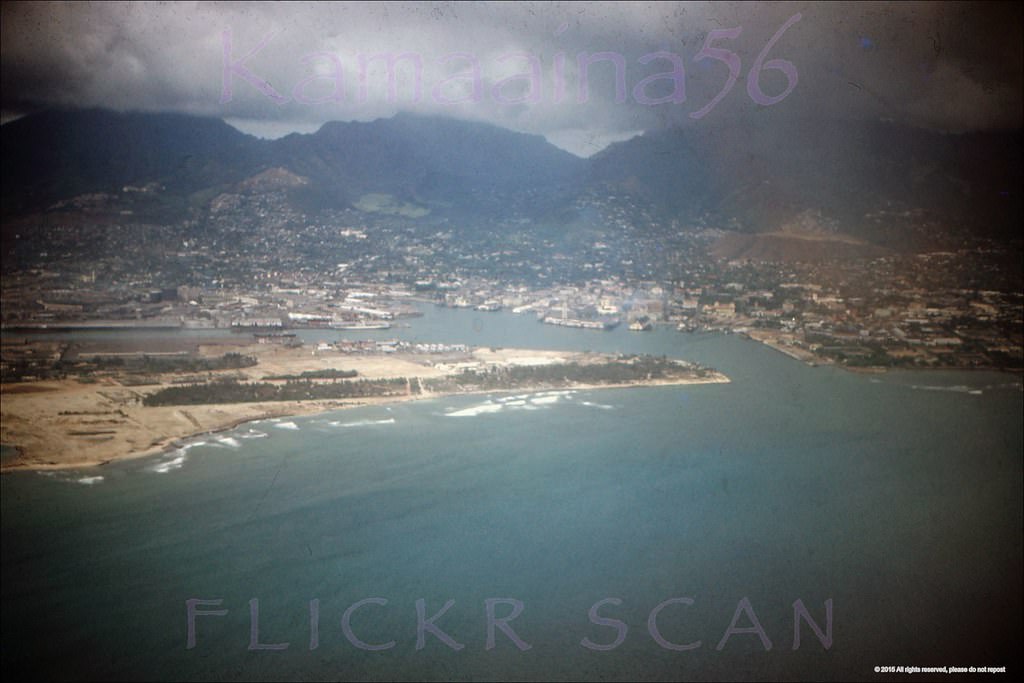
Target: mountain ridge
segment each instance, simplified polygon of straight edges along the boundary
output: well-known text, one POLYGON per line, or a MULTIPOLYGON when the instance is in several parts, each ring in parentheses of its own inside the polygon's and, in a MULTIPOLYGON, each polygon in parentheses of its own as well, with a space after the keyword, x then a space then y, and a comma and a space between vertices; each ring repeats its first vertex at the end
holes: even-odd
POLYGON ((1017 237, 1021 220, 1021 132, 942 134, 881 122, 796 122, 767 130, 752 126, 659 129, 611 145, 587 160, 572 156, 539 136, 514 132, 492 124, 407 113, 368 122, 327 122, 315 132, 266 141, 241 132, 218 118, 169 113, 117 112, 93 109, 43 111, 0 126, 3 151, 3 217, 9 219, 44 210, 59 201, 90 192, 116 192, 126 185, 161 184, 168 213, 180 219, 187 207, 276 167, 310 181, 288 189, 293 202, 305 212, 354 207, 363 195, 386 194, 399 200, 485 221, 499 216, 512 204, 535 216, 571 216, 582 199, 615 197, 642 208, 657 220, 702 228, 708 225, 752 233, 772 233, 810 209, 845 233, 889 249, 910 244, 910 232, 950 226, 996 237, 1017 237))

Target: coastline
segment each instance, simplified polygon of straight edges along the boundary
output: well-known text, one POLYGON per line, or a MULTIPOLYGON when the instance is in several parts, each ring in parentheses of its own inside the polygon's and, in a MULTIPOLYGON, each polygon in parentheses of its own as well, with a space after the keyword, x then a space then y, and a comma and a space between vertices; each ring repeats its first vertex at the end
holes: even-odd
MULTIPOLYGON (((730 378, 714 370, 706 377, 681 377, 622 383, 594 384, 569 382, 496 389, 478 389, 345 399, 321 399, 251 403, 231 403, 149 407, 142 405, 140 391, 111 382, 84 385, 70 379, 4 387, 2 442, 16 449, 16 455, 0 466, 0 473, 95 468, 111 463, 159 455, 201 436, 232 430, 245 423, 265 419, 312 415, 362 406, 390 404, 452 396, 533 392, 552 390, 586 390, 656 386, 729 383, 730 378)), ((451 374, 428 364, 414 363, 405 358, 389 358, 384 366, 380 359, 321 358, 333 365, 357 366, 374 372, 360 372, 361 377, 405 375, 411 379, 437 377, 451 374)), ((489 351, 478 349, 473 353, 477 359, 531 365, 564 360, 581 354, 561 352, 518 350, 489 351)), ((280 357, 253 370, 252 379, 282 369, 280 357)), ((306 368, 311 364, 308 355, 301 362, 306 368)))
POLYGON ((43 455, 34 455, 21 444, 8 443, 4 444, 17 450, 18 455, 11 461, 0 466, 0 475, 22 471, 50 471, 101 467, 112 463, 160 455, 180 447, 191 440, 232 430, 246 423, 268 419, 295 417, 318 414, 373 404, 396 403, 414 399, 418 397, 388 397, 377 401, 366 399, 359 401, 307 401, 281 402, 280 407, 266 403, 232 404, 215 404, 188 406, 195 409, 239 409, 252 408, 253 412, 216 424, 193 431, 186 431, 158 439, 146 448, 119 453, 112 453, 103 457, 63 462, 56 460, 42 460, 43 455))
POLYGON ((989 367, 985 366, 969 367, 936 365, 881 366, 877 365, 853 366, 835 361, 803 348, 784 343, 780 335, 763 332, 757 333, 748 330, 742 334, 750 339, 787 356, 810 367, 833 367, 859 375, 874 375, 905 371, 914 372, 922 371, 979 372, 999 372, 1024 377, 1024 368, 989 367))

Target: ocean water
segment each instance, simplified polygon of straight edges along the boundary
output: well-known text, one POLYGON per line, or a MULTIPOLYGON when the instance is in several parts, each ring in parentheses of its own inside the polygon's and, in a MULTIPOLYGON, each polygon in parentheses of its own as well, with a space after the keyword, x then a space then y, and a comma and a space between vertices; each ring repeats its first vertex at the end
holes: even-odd
MULTIPOLYGON (((875 376, 807 366, 736 336, 582 331, 543 326, 524 316, 432 309, 406 329, 343 335, 560 349, 660 353, 710 364, 730 376, 732 384, 452 397, 247 424, 157 457, 75 472, 2 476, 2 672, 63 679, 229 680, 886 680, 874 666, 1014 666, 1020 663, 1022 584, 1022 394, 1019 378, 995 373, 897 373, 875 376), (428 630, 417 650, 418 599, 427 620, 454 601, 433 623, 463 648, 453 649, 428 630), (228 613, 195 617, 195 647, 188 648, 187 599, 222 601, 196 607, 228 613), (648 630, 651 611, 676 597, 655 614, 659 637, 688 649, 665 649, 648 630), (798 599, 828 644, 793 611, 798 599), (250 599, 258 599, 258 640, 253 641, 250 599), (626 637, 616 648, 597 652, 580 643, 610 645, 621 633, 626 637), (602 624, 587 618, 593 605, 612 597, 598 608, 602 624), (289 647, 252 650, 251 643, 289 647)), ((307 338, 338 338, 338 332, 307 332, 307 338)))

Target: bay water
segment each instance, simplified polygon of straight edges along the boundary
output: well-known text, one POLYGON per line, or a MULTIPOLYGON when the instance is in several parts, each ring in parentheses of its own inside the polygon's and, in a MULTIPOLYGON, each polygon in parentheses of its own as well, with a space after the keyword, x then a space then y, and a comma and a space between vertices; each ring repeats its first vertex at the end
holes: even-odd
POLYGON ((305 340, 374 337, 490 346, 662 354, 712 365, 730 377, 730 384, 480 395, 441 398, 246 424, 158 456, 84 470, 2 476, 2 673, 62 679, 225 680, 887 680, 875 666, 1012 666, 1020 662, 1022 585, 1022 394, 1019 376, 985 372, 899 372, 873 376, 805 365, 740 336, 627 331, 597 332, 538 325, 530 316, 432 308, 406 328, 374 332, 308 331, 305 340), (189 647, 189 599, 198 612, 226 610, 224 615, 194 615, 194 647, 189 647), (453 601, 433 625, 462 648, 454 648, 423 624, 453 601))

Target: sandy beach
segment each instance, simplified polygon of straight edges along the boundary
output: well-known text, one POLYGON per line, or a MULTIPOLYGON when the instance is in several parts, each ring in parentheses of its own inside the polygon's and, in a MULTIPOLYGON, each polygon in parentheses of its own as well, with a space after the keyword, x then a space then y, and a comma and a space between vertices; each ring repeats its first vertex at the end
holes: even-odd
MULTIPOLYGON (((206 433, 226 430, 248 421, 277 417, 307 415, 353 407, 437 397, 442 394, 432 392, 369 398, 152 407, 141 403, 145 395, 172 385, 179 375, 161 375, 157 384, 127 387, 114 375, 99 378, 93 383, 81 383, 77 378, 9 384, 0 387, 0 441, 18 448, 18 455, 2 463, 2 472, 102 466, 108 462, 157 454, 174 446, 177 442, 206 433)), ((356 370, 360 378, 381 379, 400 377, 427 379, 453 375, 466 366, 539 365, 596 359, 598 354, 514 349, 477 349, 461 354, 408 354, 354 355, 253 345, 243 351, 258 358, 258 364, 246 369, 208 373, 212 376, 233 376, 249 381, 259 381, 271 376, 326 369, 356 370)), ((728 383, 726 376, 713 372, 707 376, 617 384, 575 384, 570 388, 589 389, 661 384, 728 383)), ((499 393, 494 391, 469 391, 460 393, 499 393)))

